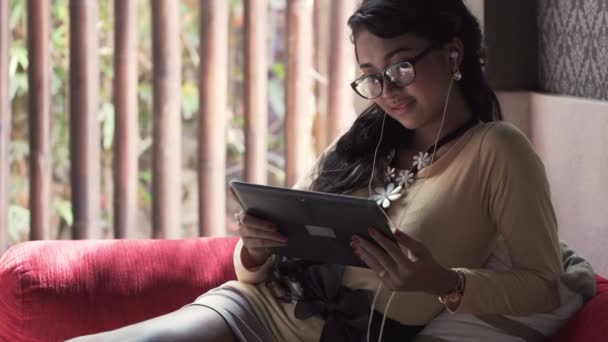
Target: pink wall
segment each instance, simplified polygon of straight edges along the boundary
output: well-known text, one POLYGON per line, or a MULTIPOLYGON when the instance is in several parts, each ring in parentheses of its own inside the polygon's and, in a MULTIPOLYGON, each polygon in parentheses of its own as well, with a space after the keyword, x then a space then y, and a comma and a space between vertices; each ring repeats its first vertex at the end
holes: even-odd
POLYGON ((604 276, 608 275, 608 102, 588 100, 577 98, 530 93, 502 93, 498 95, 504 110, 505 118, 519 126, 530 138, 545 165, 552 192, 553 202, 559 222, 560 237, 581 254, 591 261, 596 271, 604 276))

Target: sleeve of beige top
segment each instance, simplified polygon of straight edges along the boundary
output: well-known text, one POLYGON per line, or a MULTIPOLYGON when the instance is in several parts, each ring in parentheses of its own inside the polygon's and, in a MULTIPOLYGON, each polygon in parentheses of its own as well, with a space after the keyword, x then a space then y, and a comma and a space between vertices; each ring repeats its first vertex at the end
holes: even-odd
MULTIPOLYGON (((262 282, 266 280, 268 276, 268 274, 273 262, 273 257, 269 258, 265 263, 253 269, 248 269, 243 265, 242 258, 242 251, 244 247, 241 239, 239 240, 234 251, 233 260, 236 275, 238 280, 242 282, 254 284, 262 282)), ((309 190, 311 184, 314 179, 321 161, 327 153, 333 149, 338 139, 337 139, 325 149, 318 158, 313 167, 302 177, 299 180, 293 187, 293 189, 304 190, 309 190)))
POLYGON ((463 269, 466 279, 465 293, 456 312, 474 314, 498 314, 525 315, 551 311, 559 305, 558 278, 562 270, 556 219, 550 196, 549 186, 543 164, 527 139, 518 129, 508 123, 498 123, 487 130, 480 147, 480 191, 485 208, 499 232, 505 239, 512 263, 512 269, 504 273, 485 269, 463 269))
POLYGON ((236 275, 238 280, 242 282, 252 284, 256 284, 265 281, 267 278, 268 273, 272 265, 273 259, 272 257, 268 258, 265 263, 253 269, 249 269, 245 267, 242 261, 241 254, 243 250, 243 244, 241 239, 239 239, 234 252, 233 259, 235 270, 236 275))

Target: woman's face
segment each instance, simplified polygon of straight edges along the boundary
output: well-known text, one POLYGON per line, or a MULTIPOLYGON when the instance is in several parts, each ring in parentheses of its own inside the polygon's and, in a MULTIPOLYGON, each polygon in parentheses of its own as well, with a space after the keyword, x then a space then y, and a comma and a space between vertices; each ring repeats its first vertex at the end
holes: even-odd
MULTIPOLYGON (((383 90, 382 95, 372 100, 393 118, 409 129, 419 129, 428 125, 433 126, 436 122, 441 120, 449 83, 452 76, 452 67, 448 58, 447 47, 442 47, 432 50, 414 64, 415 78, 413 82, 406 86, 398 87, 383 79, 383 90)), ((378 37, 367 31, 361 31, 354 42, 360 68, 364 75, 370 75, 382 73, 386 68, 394 64, 410 60, 426 50, 431 45, 428 41, 410 34, 388 39, 378 37)))

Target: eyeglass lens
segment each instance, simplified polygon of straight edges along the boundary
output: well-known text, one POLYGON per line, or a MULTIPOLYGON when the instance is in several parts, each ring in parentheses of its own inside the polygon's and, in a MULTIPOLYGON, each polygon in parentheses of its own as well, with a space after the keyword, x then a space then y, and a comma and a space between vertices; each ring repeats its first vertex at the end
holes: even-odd
MULTIPOLYGON (((394 65, 387 69, 384 74, 385 78, 389 80, 394 86, 402 87, 412 83, 415 77, 415 71, 413 65, 407 62, 403 62, 394 65)), ((383 90, 382 80, 376 75, 368 76, 361 79, 357 82, 356 91, 362 96, 369 99, 380 96, 383 90)))

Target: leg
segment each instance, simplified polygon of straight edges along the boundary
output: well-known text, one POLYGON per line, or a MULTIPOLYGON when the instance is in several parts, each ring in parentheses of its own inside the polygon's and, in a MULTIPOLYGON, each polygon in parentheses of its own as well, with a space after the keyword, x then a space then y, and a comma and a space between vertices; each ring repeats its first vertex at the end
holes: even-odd
POLYGON ((237 339, 231 329, 221 316, 213 310, 206 307, 193 305, 183 308, 171 313, 142 322, 121 328, 113 331, 80 337, 70 340, 70 342, 92 342, 115 341, 135 342, 170 341, 182 342, 191 341, 206 341, 237 342, 237 339))

